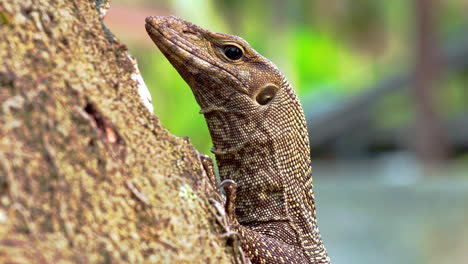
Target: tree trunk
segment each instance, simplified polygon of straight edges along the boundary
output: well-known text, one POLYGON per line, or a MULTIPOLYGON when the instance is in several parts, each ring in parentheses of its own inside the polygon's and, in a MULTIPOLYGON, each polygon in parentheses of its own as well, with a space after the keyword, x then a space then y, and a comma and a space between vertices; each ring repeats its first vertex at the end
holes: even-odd
POLYGON ((416 59, 413 94, 416 110, 413 147, 418 158, 426 164, 439 163, 447 159, 449 149, 440 117, 439 103, 437 99, 439 85, 438 81, 441 76, 441 67, 440 54, 436 37, 436 29, 434 25, 438 1, 432 0, 415 0, 416 22, 416 59))
POLYGON ((139 263, 143 262, 166 263, 227 263, 232 261, 218 235, 220 228, 216 223, 207 198, 213 193, 197 153, 188 141, 171 135, 148 109, 138 91, 146 88, 139 77, 135 62, 102 23, 106 1, 62 0, 7 0, 0 3, 0 263, 139 263))

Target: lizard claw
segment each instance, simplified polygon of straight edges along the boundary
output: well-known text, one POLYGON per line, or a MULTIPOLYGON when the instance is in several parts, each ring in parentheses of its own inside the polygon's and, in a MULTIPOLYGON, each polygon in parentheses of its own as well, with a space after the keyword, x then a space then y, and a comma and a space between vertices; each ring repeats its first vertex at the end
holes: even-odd
POLYGON ((218 186, 219 189, 224 188, 228 188, 234 186, 235 189, 237 186, 237 185, 233 180, 229 179, 226 179, 222 181, 218 186))
POLYGON ((202 166, 204 174, 208 178, 211 188, 214 189, 216 185, 216 175, 215 175, 213 163, 212 159, 208 156, 197 152, 198 156, 202 166))
POLYGON ((235 202, 237 189, 237 185, 233 180, 229 179, 225 179, 218 186, 220 189, 223 188, 226 194, 225 211, 228 217, 232 220, 236 219, 235 216, 235 202))
POLYGON ((226 215, 225 209, 224 208, 222 204, 217 200, 213 198, 209 198, 209 200, 213 205, 216 210, 215 216, 217 221, 224 230, 224 232, 228 233, 230 232, 229 221, 226 215))

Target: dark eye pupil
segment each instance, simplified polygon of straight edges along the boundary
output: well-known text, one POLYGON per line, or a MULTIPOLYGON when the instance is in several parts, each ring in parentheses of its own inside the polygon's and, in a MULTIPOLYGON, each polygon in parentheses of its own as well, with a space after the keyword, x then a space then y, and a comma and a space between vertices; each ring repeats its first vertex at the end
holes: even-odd
POLYGON ((240 59, 243 55, 242 50, 235 46, 231 45, 228 45, 224 47, 224 53, 226 56, 227 57, 232 60, 236 60, 240 59))
POLYGON ((276 87, 269 86, 265 88, 257 95, 256 100, 260 105, 265 105, 269 103, 275 96, 277 89, 274 88, 276 87))

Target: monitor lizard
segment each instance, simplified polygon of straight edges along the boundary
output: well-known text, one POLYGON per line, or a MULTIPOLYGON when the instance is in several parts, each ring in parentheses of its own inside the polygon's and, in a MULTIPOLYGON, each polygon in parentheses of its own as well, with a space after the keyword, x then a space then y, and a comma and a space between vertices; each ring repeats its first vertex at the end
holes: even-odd
POLYGON ((233 181, 236 185, 235 191, 227 192, 227 213, 232 219, 234 229, 240 236, 242 248, 252 263, 289 263, 293 264, 306 263, 331 263, 317 227, 314 197, 312 183, 309 139, 302 106, 293 88, 275 65, 255 51, 246 41, 239 37, 210 31, 176 17, 153 16, 146 18, 146 30, 153 41, 188 84, 201 108, 200 113, 204 115, 213 141, 212 151, 215 155, 221 180, 233 181))

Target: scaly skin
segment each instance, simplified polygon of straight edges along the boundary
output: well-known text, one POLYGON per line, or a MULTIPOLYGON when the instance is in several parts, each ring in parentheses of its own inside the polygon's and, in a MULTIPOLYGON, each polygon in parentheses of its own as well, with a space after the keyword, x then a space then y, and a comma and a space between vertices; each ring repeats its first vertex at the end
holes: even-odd
POLYGON ((330 263, 317 226, 311 171, 309 143, 304 114, 299 100, 293 89, 275 65, 252 49, 247 42, 238 37, 209 31, 175 17, 148 17, 146 21, 146 29, 153 41, 190 86, 201 109, 200 113, 204 114, 214 145, 212 151, 216 156, 221 180, 231 179, 237 184, 234 225, 241 238, 242 248, 253 263, 330 263), (234 58, 227 50, 233 46, 241 51, 241 58, 234 58))

